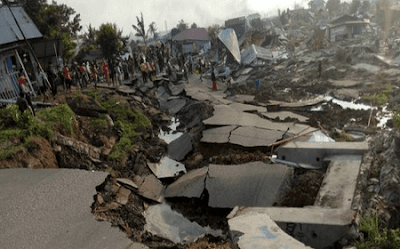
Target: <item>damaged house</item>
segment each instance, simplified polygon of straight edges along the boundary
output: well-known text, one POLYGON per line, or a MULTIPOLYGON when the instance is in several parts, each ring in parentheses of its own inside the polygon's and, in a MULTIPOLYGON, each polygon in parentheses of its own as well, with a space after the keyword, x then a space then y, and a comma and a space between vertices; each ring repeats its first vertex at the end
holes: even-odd
POLYGON ((329 38, 332 42, 345 39, 350 39, 357 35, 361 35, 362 31, 369 23, 368 21, 360 20, 356 17, 355 17, 348 15, 344 15, 334 20, 328 24, 328 36, 329 38))
POLYGON ((21 69, 24 73, 30 88, 33 92, 33 81, 37 76, 37 65, 28 44, 25 40, 32 41, 42 37, 42 35, 22 7, 14 6, 9 8, 4 5, 0 9, 0 17, 1 21, 0 32, 2 34, 0 37, 0 100, 16 99, 19 93, 18 84, 19 71, 20 73, 21 69))
POLYGON ((29 87, 34 94, 37 87, 37 80, 39 75, 38 62, 44 68, 50 60, 55 65, 59 65, 63 62, 57 60, 57 55, 61 54, 63 49, 62 41, 43 38, 41 33, 21 6, 9 6, 4 5, 0 7, 0 62, 0 103, 7 103, 16 99, 19 93, 18 80, 20 72, 23 72, 27 80, 29 87))
POLYGON ((211 46, 210 41, 210 37, 209 37, 205 28, 195 28, 193 29, 188 29, 181 32, 174 36, 172 39, 176 47, 177 51, 179 51, 183 54, 194 53, 198 53, 199 51, 208 47, 209 49, 211 46))

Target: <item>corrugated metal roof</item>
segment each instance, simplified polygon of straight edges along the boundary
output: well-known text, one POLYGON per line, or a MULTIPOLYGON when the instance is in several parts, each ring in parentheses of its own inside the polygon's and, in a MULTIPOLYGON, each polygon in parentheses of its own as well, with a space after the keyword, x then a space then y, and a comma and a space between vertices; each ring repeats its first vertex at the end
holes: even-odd
POLYGON ((186 40, 209 40, 209 37, 205 28, 198 28, 194 29, 188 29, 181 32, 173 37, 173 40, 179 41, 186 40))
POLYGON ((242 62, 244 65, 248 65, 252 63, 255 59, 259 58, 265 60, 271 60, 274 58, 270 49, 266 49, 252 44, 250 47, 249 47, 241 54, 242 62))
MULTIPOLYGON (((5 44, 24 40, 23 36, 14 19, 8 7, 4 6, 0 8, 0 46, 5 44)), ((28 15, 26 13, 22 7, 11 7, 11 11, 12 11, 26 38, 29 39, 38 38, 42 37, 42 35, 28 15)))
POLYGON ((235 59, 238 63, 241 63, 241 58, 238 40, 234 29, 230 28, 222 30, 219 34, 218 37, 223 43, 231 53, 235 59))

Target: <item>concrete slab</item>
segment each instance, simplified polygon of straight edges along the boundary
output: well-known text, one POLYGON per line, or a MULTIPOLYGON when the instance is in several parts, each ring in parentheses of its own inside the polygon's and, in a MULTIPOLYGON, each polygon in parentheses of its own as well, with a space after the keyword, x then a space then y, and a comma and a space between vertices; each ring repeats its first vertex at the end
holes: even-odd
POLYGON ((252 127, 239 127, 233 130, 229 138, 229 143, 236 144, 246 147, 262 147, 269 146, 273 143, 282 138, 284 132, 282 131, 263 129, 252 127))
POLYGON ((206 175, 208 171, 208 167, 204 167, 202 168, 193 170, 182 176, 177 180, 171 184, 167 187, 165 193, 165 197, 178 197, 199 198, 204 190, 205 184, 206 175))
POLYGON ((230 135, 233 130, 237 128, 237 126, 226 126, 222 127, 205 130, 202 133, 202 137, 201 142, 212 143, 228 143, 229 141, 230 135))
POLYGON ((239 103, 235 102, 232 103, 228 106, 235 110, 242 112, 266 112, 266 107, 252 105, 239 103))
POLYGON ((136 184, 131 180, 127 178, 118 178, 116 179, 118 183, 132 190, 137 190, 138 188, 137 184, 136 184))
MULTIPOLYGON (((316 208, 310 207, 301 208, 271 207, 263 208, 249 207, 248 208, 238 209, 235 208, 228 217, 231 219, 227 220, 229 224, 238 217, 243 217, 243 221, 247 217, 254 217, 255 220, 259 219, 260 221, 264 219, 264 217, 269 217, 289 236, 313 248, 329 248, 333 246, 333 244, 348 234, 350 229, 349 230, 354 215, 351 210, 343 209, 316 208)), ((265 224, 266 222, 258 222, 253 221, 260 226, 265 224)), ((230 225, 231 235, 233 228, 230 225)))
POLYGON ((310 106, 316 105, 320 103, 325 101, 324 98, 319 96, 319 97, 313 99, 305 100, 297 102, 290 103, 279 101, 270 100, 270 105, 266 105, 268 110, 268 106, 279 106, 283 108, 296 108, 310 106))
POLYGON ((149 175, 144 178, 144 179, 143 183, 139 186, 138 193, 140 195, 151 200, 158 202, 162 202, 163 198, 164 187, 163 186, 161 182, 153 175, 149 175))
POLYGON ((254 101, 254 97, 256 96, 250 95, 235 95, 230 98, 230 99, 236 102, 243 103, 247 102, 251 102, 254 101))
POLYGON ((173 99, 168 101, 167 101, 164 106, 166 107, 171 115, 175 115, 177 113, 185 106, 186 102, 186 100, 184 99, 173 99))
POLYGON ((252 162, 247 164, 235 165, 218 165, 210 164, 209 167, 208 176, 206 180, 206 188, 209 194, 209 206, 223 208, 232 208, 236 206, 272 206, 275 201, 281 187, 284 182, 293 170, 286 166, 277 164, 266 164, 262 162, 252 162))
POLYGON ((239 126, 246 126, 267 129, 281 131, 285 131, 289 128, 290 133, 296 134, 300 132, 309 127, 310 126, 300 124, 286 123, 281 123, 273 122, 269 120, 261 118, 258 115, 244 112, 241 112, 230 107, 230 105, 215 105, 214 108, 214 112, 212 117, 203 121, 204 124, 209 125, 217 125, 221 126, 225 125, 230 126, 234 125, 239 126))
POLYGON ((296 114, 292 112, 286 111, 282 111, 280 112, 270 112, 262 113, 263 116, 268 118, 270 119, 274 119, 279 118, 279 120, 284 120, 287 118, 293 118, 299 120, 300 122, 304 122, 308 121, 309 118, 301 115, 296 114))
POLYGON ((147 164, 153 173, 157 178, 165 178, 178 176, 181 172, 185 173, 187 172, 185 167, 184 164, 178 162, 167 157, 163 157, 160 161, 159 163, 152 163, 148 161, 147 164))
POLYGON ((305 245, 292 237, 285 232, 265 213, 248 212, 246 213, 242 213, 228 220, 230 236, 235 248, 246 249, 252 249, 257 248, 264 249, 300 249, 311 248, 305 246, 305 245))
POLYGON ((170 82, 169 82, 168 86, 170 91, 172 95, 176 96, 182 93, 184 89, 184 84, 176 84, 176 85, 170 82))
POLYGON ((324 179, 316 199, 314 206, 317 206, 331 208, 341 208, 350 210, 353 199, 361 164, 362 159, 362 155, 355 156, 336 156, 330 163, 324 179))
POLYGON ((184 133, 176 139, 172 141, 172 142, 168 144, 168 157, 174 160, 178 161, 183 160, 188 153, 192 150, 192 141, 190 136, 186 133, 184 133))
POLYGON ((91 213, 91 206, 93 202, 93 197, 96 193, 95 187, 104 182, 108 173, 66 169, 43 169, 39 170, 27 169, 6 169, 0 171, 0 239, 2 248, 37 248, 50 249, 57 248, 61 249, 80 248, 84 249, 131 248, 134 243, 122 232, 107 222, 98 222, 91 213))
POLYGON ((361 82, 352 80, 351 79, 339 80, 335 80, 329 79, 330 83, 334 86, 341 87, 353 87, 357 85, 361 84, 361 82))
POLYGON ((158 205, 152 205, 146 210, 144 215, 146 220, 145 229, 147 231, 154 235, 170 240, 176 244, 183 243, 189 243, 194 242, 198 239, 203 237, 207 234, 211 234, 215 237, 223 236, 221 230, 214 230, 208 227, 204 228, 197 223, 189 220, 182 215, 172 210, 170 206, 166 204, 160 204, 158 205))
POLYGON ((368 142, 346 142, 324 143, 302 142, 291 142, 287 144, 278 148, 278 159, 284 160, 296 163, 302 164, 306 164, 319 167, 323 167, 323 161, 324 157, 334 155, 362 155, 368 151, 368 142))

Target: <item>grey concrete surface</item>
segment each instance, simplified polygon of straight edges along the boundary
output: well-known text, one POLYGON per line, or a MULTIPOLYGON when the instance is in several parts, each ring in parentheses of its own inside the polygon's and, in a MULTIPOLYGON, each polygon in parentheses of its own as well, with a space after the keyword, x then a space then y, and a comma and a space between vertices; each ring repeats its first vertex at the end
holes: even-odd
POLYGON ((325 177, 322 183, 315 202, 314 205, 329 208, 336 208, 351 209, 351 205, 353 201, 354 194, 356 187, 362 159, 362 155, 354 156, 348 156, 344 155, 342 156, 336 156, 334 160, 330 163, 325 177))
POLYGON ((237 128, 237 126, 224 126, 222 127, 205 130, 202 132, 203 138, 202 136, 201 142, 212 143, 228 143, 229 141, 230 135, 233 130, 237 128))
POLYGON ((261 207, 272 206, 276 199, 281 187, 292 172, 292 169, 286 166, 277 164, 266 164, 262 162, 252 162, 247 164, 235 165, 218 165, 210 164, 208 174, 206 181, 206 188, 209 193, 209 206, 223 208, 232 208, 236 206, 254 206, 261 207))
POLYGON ((90 207, 94 201, 93 197, 96 193, 95 187, 101 184, 105 179, 108 173, 66 169, 44 169, 40 170, 24 169, 6 169, 0 171, 0 248, 15 248, 22 249, 27 248, 36 249, 69 249, 73 248, 88 249, 105 249, 112 248, 116 249, 137 248, 132 241, 127 238, 125 234, 117 228, 111 226, 110 222, 98 222, 92 214, 90 207))
POLYGON ((297 119, 301 122, 305 122, 310 118, 300 115, 296 114, 292 112, 287 111, 283 111, 281 112, 270 112, 262 113, 262 115, 270 119, 274 119, 279 118, 280 120, 284 120, 287 118, 292 118, 297 119))
POLYGON ((291 142, 281 147, 278 150, 278 157, 279 159, 302 164, 307 164, 320 167, 323 166, 323 161, 325 157, 335 155, 362 155, 368 151, 368 142, 342 142, 328 143, 306 142, 291 142))
POLYGON ((168 186, 165 191, 165 197, 180 197, 199 198, 204 190, 205 186, 205 181, 208 170, 208 167, 205 167, 193 170, 182 176, 177 180, 168 186))

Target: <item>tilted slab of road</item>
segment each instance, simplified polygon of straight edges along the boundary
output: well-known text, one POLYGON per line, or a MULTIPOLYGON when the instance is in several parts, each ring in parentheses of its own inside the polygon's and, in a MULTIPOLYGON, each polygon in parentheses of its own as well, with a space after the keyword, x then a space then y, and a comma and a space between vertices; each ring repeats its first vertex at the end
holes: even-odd
POLYGON ((120 249, 148 248, 129 240, 125 233, 114 227, 108 222, 98 222, 90 211, 96 192, 95 187, 104 182, 108 173, 68 169, 43 169, 39 170, 27 169, 6 169, 0 171, 0 234, 1 248, 17 248, 66 249, 76 248, 85 249, 105 249, 109 248, 120 249))

